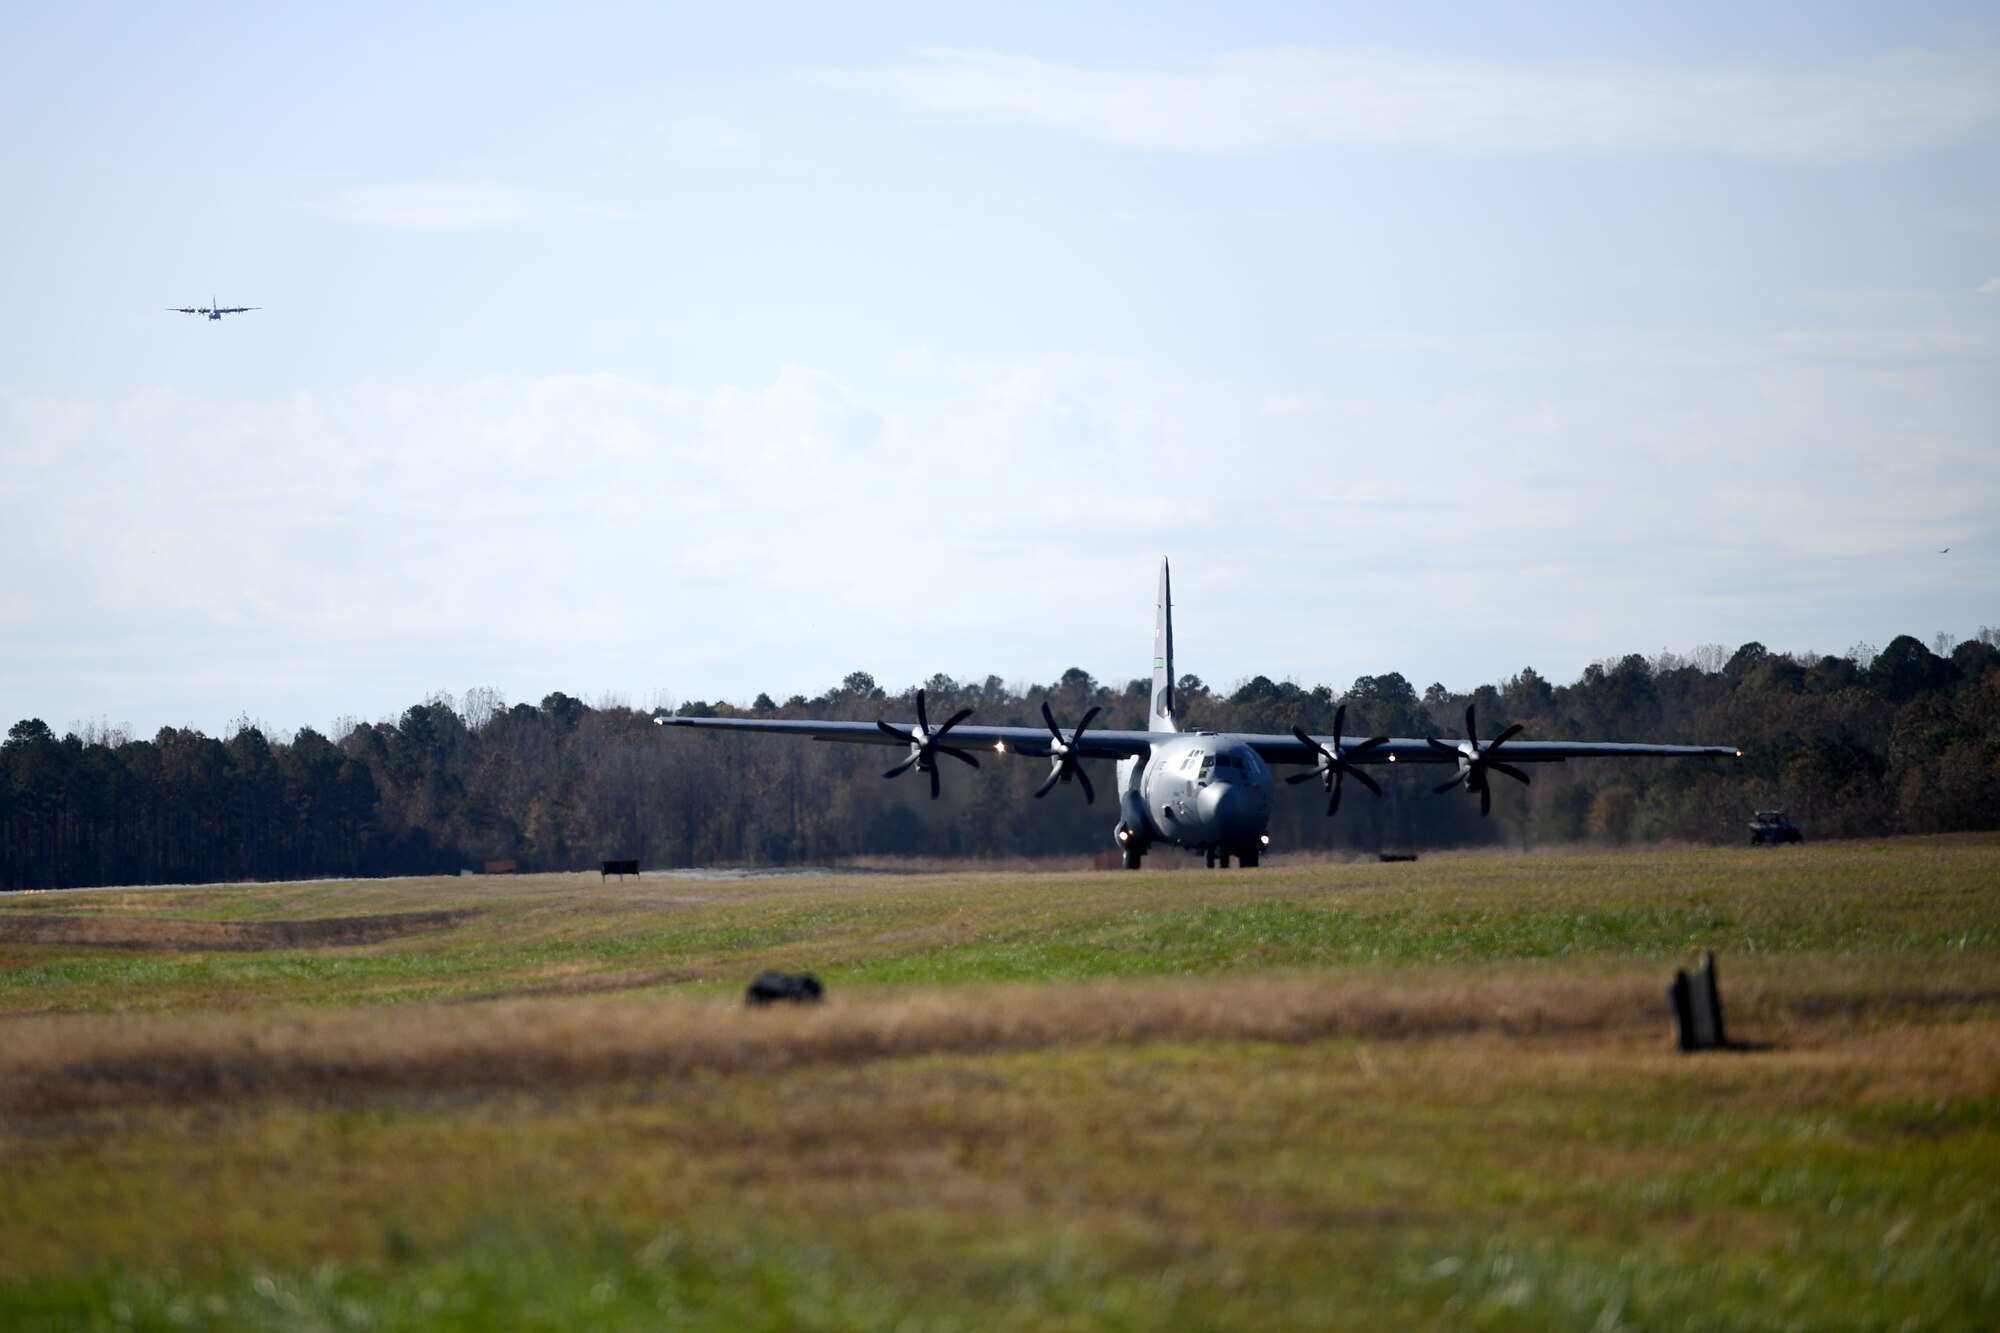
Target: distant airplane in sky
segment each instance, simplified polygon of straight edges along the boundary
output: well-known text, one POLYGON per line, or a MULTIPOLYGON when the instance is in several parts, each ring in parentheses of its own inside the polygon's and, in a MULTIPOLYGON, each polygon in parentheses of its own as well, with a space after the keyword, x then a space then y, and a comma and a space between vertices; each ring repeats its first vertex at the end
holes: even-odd
POLYGON ((259 309, 261 307, 220 307, 212 297, 211 307, 192 307, 170 308, 173 312, 203 315, 212 320, 220 320, 223 315, 246 312, 259 309))
POLYGON ((1273 801, 1272 764, 1305 767, 1285 780, 1294 784, 1317 779, 1329 796, 1329 816, 1339 807, 1343 779, 1350 776, 1379 796, 1381 787, 1360 765, 1451 765, 1452 775, 1434 790, 1440 794, 1458 789, 1477 795, 1483 815, 1491 808, 1490 773, 1527 783, 1530 775, 1514 765, 1597 758, 1740 757, 1737 747, 1607 742, 1517 742, 1520 724, 1510 725, 1485 742, 1477 738, 1474 708, 1467 706, 1465 740, 1343 736, 1347 706, 1337 708, 1331 735, 1309 735, 1295 726, 1289 735, 1180 731, 1176 719, 1169 571, 1163 559, 1157 600, 1151 707, 1144 731, 1089 730, 1100 709, 1090 708, 1072 731, 1063 729, 1044 702, 1045 728, 961 725, 973 710, 961 708, 936 727, 929 720, 923 691, 917 691, 915 727, 854 721, 659 716, 660 726, 808 736, 821 741, 871 743, 907 750, 907 757, 883 775, 891 779, 913 769, 928 776, 931 796, 939 795, 938 759, 947 755, 976 768, 975 750, 1045 758, 1051 767, 1034 797, 1043 797, 1059 783, 1078 782, 1088 803, 1096 796, 1082 760, 1116 759, 1118 819, 1112 833, 1127 869, 1137 869, 1152 845, 1176 846, 1204 853, 1208 866, 1256 866, 1270 842, 1268 830, 1273 801))

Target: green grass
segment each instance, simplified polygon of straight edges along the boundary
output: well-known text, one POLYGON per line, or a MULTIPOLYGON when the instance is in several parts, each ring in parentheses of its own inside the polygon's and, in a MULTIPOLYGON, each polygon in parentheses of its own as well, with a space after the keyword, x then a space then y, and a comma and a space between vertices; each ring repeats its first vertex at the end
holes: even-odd
POLYGON ((1739 850, 1627 856, 1460 857, 1404 866, 1289 867, 1225 874, 987 875, 602 884, 583 875, 35 897, 31 908, 161 920, 267 920, 454 907, 480 913, 473 924, 364 949, 194 956, 0 946, 0 1014, 290 1003, 369 1004, 500 992, 650 968, 652 988, 698 990, 738 985, 762 966, 810 966, 846 985, 956 983, 1518 961, 1687 957, 1706 948, 1727 955, 1880 954, 2000 948, 2000 912, 1984 889, 1997 867, 1992 845, 1901 843, 1755 852, 1739 850))
POLYGON ((897 876, 600 886, 579 876, 287 886, 13 899, 0 912, 89 912, 130 919, 279 920, 450 907, 479 913, 459 927, 362 948, 202 954, 0 946, 0 1079, 29 1080, 62 1054, 119 1081, 117 1102, 17 1102, 0 1120, 0 1327, 13 1328, 1744 1328, 1989 1328, 2000 1293, 2000 840, 1738 852, 1438 859, 1411 866, 1269 866, 1263 872, 897 876), (1368 1036, 1230 1037, 1171 1015, 1350 993, 1383 988, 1432 1016, 1578 1004, 1551 1036, 1378 1022, 1368 1036), (640 1054, 708 1030, 721 1059, 667 1075, 606 1055, 555 1080, 394 1078, 413 1036, 480 1033, 478 1051, 568 1040, 599 1023, 640 1054), (1115 996, 1133 1017, 1028 1040, 826 1045, 830 1055, 774 1063, 759 1056, 816 1022, 876 1031, 1084 1013, 1115 996), (1733 1029, 1752 1049, 1691 1058, 1672 1052, 1659 993, 1702 948, 1719 952, 1733 1029), (813 967, 832 987, 824 1014, 739 1015, 715 999, 768 965, 813 967), (201 1051, 222 1082, 171 1086, 154 1050, 201 1051), (295 1044, 318 1081, 257 1083, 295 1044), (1603 1008, 1647 996, 1631 1018, 1603 1008))

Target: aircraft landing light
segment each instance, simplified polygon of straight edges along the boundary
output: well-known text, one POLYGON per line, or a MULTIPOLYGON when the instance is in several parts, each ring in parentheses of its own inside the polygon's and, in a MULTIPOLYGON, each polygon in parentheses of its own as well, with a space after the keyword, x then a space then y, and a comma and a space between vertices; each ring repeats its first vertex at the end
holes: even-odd
POLYGON ((997 753, 1006 753, 1006 748, 1004 740, 995 741, 995 749, 997 753))

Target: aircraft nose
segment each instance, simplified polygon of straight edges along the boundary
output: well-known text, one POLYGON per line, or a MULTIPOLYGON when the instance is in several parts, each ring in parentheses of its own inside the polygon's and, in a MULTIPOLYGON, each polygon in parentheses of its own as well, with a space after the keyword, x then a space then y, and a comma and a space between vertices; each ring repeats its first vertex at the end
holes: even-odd
POLYGON ((1241 784, 1216 782, 1200 792, 1197 802, 1202 821, 1219 840, 1234 842, 1248 842, 1262 831, 1259 806, 1255 793, 1241 784))

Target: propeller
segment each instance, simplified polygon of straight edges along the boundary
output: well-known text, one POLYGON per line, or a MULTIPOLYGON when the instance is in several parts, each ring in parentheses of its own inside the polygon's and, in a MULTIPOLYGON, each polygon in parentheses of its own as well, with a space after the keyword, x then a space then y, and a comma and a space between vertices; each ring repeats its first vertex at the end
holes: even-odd
POLYGON ((1526 772, 1493 758, 1505 743, 1524 729, 1520 724, 1511 725, 1482 747, 1477 738, 1474 707, 1469 704, 1466 710, 1466 740, 1455 747, 1434 737, 1425 738, 1432 748, 1454 757, 1460 766, 1459 775, 1433 789, 1435 794, 1442 794, 1462 785, 1469 791, 1479 793, 1482 817, 1491 811, 1491 793, 1488 777, 1489 771, 1502 773, 1524 784, 1531 780, 1526 772))
POLYGON ((975 768, 979 766, 976 758, 965 750, 940 743, 946 734, 972 714, 973 708, 962 708, 934 730, 929 726, 924 691, 920 689, 916 693, 917 727, 913 730, 897 727, 878 719, 877 726, 882 732, 909 745, 910 755, 904 762, 886 771, 882 776, 893 779, 912 768, 929 775, 931 799, 937 799, 940 793, 940 782, 935 763, 936 756, 940 753, 952 755, 975 768))
POLYGON ((1292 733, 1319 756, 1314 770, 1289 776, 1286 783, 1295 785, 1319 777, 1330 794, 1329 817, 1336 812, 1340 803, 1343 778, 1350 774, 1379 797, 1382 790, 1377 782, 1353 763, 1359 757, 1388 743, 1388 737, 1375 736, 1351 748, 1344 748, 1341 741, 1345 712, 1345 704, 1337 708, 1331 747, 1323 745, 1295 726, 1292 733))
POLYGON ((1094 787, 1081 765, 1081 741, 1086 730, 1102 709, 1096 705, 1089 709, 1073 732, 1066 737, 1058 725, 1048 704, 1045 700, 1041 705, 1042 714, 1053 739, 1049 746, 1022 747, 1022 752, 1037 756, 1049 757, 1052 761, 1050 775, 1032 795, 1038 799, 1046 795, 1059 781, 1067 782, 1073 777, 1081 783, 1088 804, 1094 804, 1094 787))

